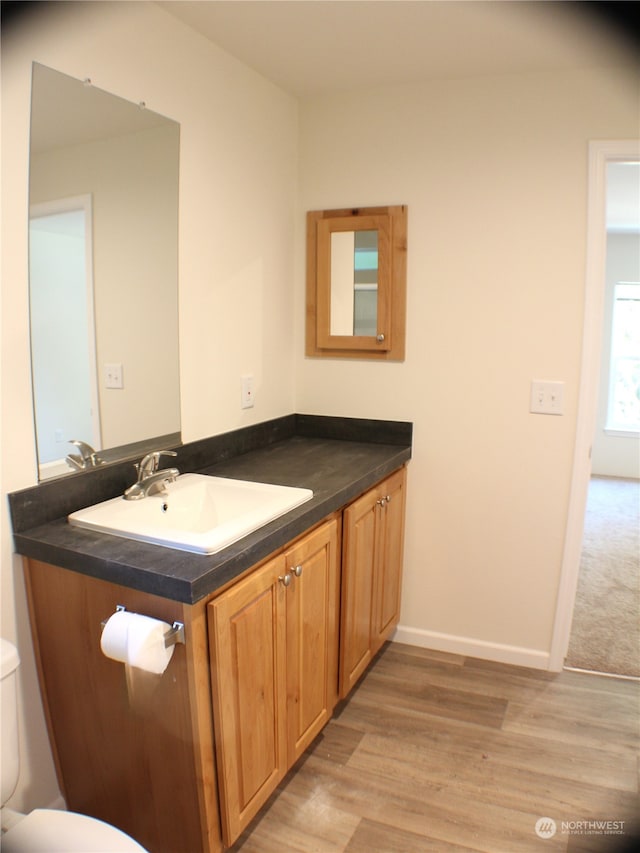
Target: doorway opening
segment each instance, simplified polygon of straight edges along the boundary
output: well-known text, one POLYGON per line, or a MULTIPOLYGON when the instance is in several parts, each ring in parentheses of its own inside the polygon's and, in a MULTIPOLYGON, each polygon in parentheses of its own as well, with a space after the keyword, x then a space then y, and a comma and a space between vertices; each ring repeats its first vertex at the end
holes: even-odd
POLYGON ((81 439, 97 449, 101 448, 96 363, 96 337, 93 303, 91 197, 87 195, 33 206, 30 212, 29 233, 30 303, 32 374, 40 478, 69 471, 64 461, 71 448, 68 443, 72 439, 81 439))
POLYGON ((607 180, 609 164, 640 163, 640 141, 636 140, 591 142, 589 148, 587 260, 582 364, 576 437, 573 465, 573 473, 565 545, 549 664, 551 671, 562 671, 569 647, 583 545, 583 537, 592 469, 591 456, 596 434, 602 358, 609 353, 605 350, 603 330, 605 321, 607 252, 607 180))
POLYGON ((592 446, 591 467, 579 573, 568 652, 564 667, 640 678, 640 531, 639 527, 640 427, 640 162, 607 162, 606 173, 606 251, 601 368, 595 431, 592 446))

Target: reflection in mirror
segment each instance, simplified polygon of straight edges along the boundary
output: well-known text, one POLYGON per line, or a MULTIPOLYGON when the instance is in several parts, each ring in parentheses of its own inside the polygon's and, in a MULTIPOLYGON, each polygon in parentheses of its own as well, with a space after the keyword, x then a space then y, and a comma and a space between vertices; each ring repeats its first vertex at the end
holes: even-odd
POLYGON ((331 232, 331 288, 330 325, 331 335, 375 335, 377 330, 378 254, 378 230, 373 230, 331 232))
POLYGON ((180 440, 177 259, 179 124, 88 84, 33 63, 30 157, 29 279, 33 390, 39 477, 57 476, 85 466, 74 439, 92 446, 101 462, 138 455, 144 448, 176 445, 180 440))
POLYGON ((29 244, 30 260, 30 314, 32 349, 32 376, 39 458, 43 466, 54 462, 60 454, 59 442, 67 435, 80 435, 95 448, 101 448, 95 366, 95 324, 93 320, 93 288, 91 254, 91 199, 89 195, 54 205, 33 205, 30 214, 29 244))
POLYGON ((355 232, 354 249, 354 320, 353 335, 375 335, 377 328, 378 255, 378 230, 355 232))

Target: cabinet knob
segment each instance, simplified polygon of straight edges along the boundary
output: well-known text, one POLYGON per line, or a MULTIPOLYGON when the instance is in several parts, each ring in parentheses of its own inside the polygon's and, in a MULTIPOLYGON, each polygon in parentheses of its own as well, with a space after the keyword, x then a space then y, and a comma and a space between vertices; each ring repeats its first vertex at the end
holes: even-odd
POLYGON ((291 568, 290 573, 292 573, 296 577, 300 577, 302 573, 303 569, 303 565, 295 565, 297 566, 291 568))
POLYGON ((379 344, 380 343, 384 342, 385 338, 385 335, 382 333, 376 335, 376 340, 379 344))
POLYGON ((287 587, 291 584, 292 580, 292 576, 290 572, 288 572, 283 576, 279 576, 278 580, 286 587, 287 587))
POLYGON ((385 499, 387 503, 391 502, 391 495, 387 495, 386 494, 385 499))
POLYGON ((377 505, 383 507, 386 505, 387 499, 388 498, 384 497, 383 498, 376 501, 377 505))

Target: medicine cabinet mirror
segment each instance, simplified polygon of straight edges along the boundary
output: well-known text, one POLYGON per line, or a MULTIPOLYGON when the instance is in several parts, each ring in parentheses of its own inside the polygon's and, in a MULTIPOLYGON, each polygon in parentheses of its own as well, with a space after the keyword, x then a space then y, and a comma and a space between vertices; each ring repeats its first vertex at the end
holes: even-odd
POLYGON ((405 349, 407 219, 407 206, 312 211, 307 214, 307 303, 306 354, 310 356, 349 357, 385 360, 403 360, 405 349))
POLYGON ((34 62, 32 84, 29 204, 29 279, 33 393, 39 480, 79 470, 66 461, 67 455, 80 455, 70 440, 80 440, 92 446, 104 462, 136 456, 148 447, 172 446, 180 442, 179 350, 178 345, 178 198, 179 126, 176 122, 81 81, 34 62))

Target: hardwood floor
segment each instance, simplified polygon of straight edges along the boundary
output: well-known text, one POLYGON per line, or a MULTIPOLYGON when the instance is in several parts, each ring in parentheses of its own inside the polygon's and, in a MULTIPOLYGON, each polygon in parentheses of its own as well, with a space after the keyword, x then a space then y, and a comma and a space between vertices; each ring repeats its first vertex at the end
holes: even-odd
POLYGON ((631 841, 638 812, 639 683, 572 672, 556 674, 476 660, 393 643, 386 645, 351 695, 233 848, 234 853, 417 853, 566 851, 570 853, 612 851, 631 841), (535 832, 539 818, 552 818, 556 833, 546 839, 535 832), (587 821, 625 822, 603 827, 587 821), (622 834, 603 833, 621 828, 622 834))

